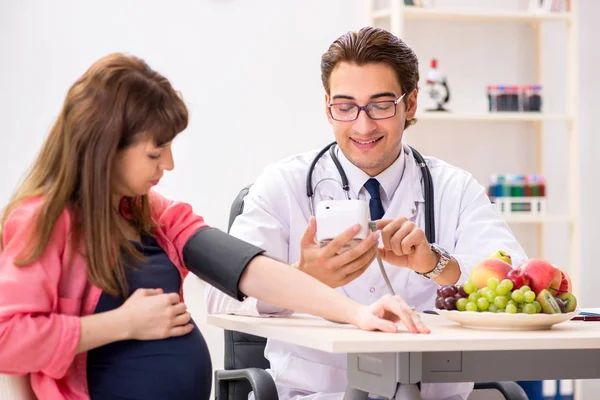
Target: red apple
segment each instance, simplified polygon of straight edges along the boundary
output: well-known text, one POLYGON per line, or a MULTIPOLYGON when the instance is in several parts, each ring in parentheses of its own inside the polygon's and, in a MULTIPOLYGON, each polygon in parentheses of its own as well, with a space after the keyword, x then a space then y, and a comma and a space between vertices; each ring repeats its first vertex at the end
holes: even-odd
POLYGON ((560 268, 556 267, 561 273, 561 282, 558 291, 558 295, 565 293, 572 293, 572 284, 570 278, 566 272, 560 268))
POLYGON ((508 272, 512 270, 511 265, 497 258, 487 258, 474 267, 470 275, 470 280, 474 282, 478 288, 483 288, 487 286, 487 280, 493 277, 501 281, 505 278, 508 272))
POLYGON ((554 296, 556 296, 561 285, 562 275, 560 270, 552 265, 549 261, 542 259, 528 259, 522 263, 519 267, 522 273, 526 274, 530 281, 530 286, 537 296, 542 290, 546 289, 554 296))
POLYGON ((523 286, 528 286, 530 283, 529 277, 525 274, 523 272, 519 267, 518 269, 514 269, 508 272, 506 276, 506 279, 508 279, 512 281, 514 286, 513 285, 513 290, 519 289, 523 286))

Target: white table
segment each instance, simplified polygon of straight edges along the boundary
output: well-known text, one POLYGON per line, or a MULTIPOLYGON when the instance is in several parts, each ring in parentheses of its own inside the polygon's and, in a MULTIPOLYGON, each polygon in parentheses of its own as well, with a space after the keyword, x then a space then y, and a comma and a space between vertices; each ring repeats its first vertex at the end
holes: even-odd
POLYGON ((432 332, 427 335, 410 334, 405 331, 395 334, 362 331, 350 325, 340 325, 307 315, 298 314, 287 318, 260 318, 223 315, 210 315, 207 319, 208 323, 224 329, 238 331, 333 353, 346 353, 348 357, 348 388, 345 399, 366 399, 367 392, 392 399, 398 389, 397 399, 421 399, 416 383, 502 381, 556 379, 600 379, 600 322, 569 321, 555 326, 550 330, 540 331, 499 331, 468 329, 437 315, 421 314, 422 319, 432 332))

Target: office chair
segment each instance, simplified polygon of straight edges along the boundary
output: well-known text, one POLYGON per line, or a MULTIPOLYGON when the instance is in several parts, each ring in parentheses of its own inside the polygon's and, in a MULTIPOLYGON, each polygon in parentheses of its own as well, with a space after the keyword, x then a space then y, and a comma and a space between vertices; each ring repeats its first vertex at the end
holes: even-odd
MULTIPOLYGON (((254 390, 255 400, 279 400, 275 384, 271 376, 265 369, 269 368, 269 362, 264 356, 264 351, 266 344, 266 338, 239 332, 224 330, 224 364, 225 370, 215 370, 215 395, 217 400, 247 400, 249 392, 254 390)), ((504 382, 481 382, 475 384, 474 390, 483 390, 487 389, 499 391, 506 400, 529 400, 521 387, 515 382, 506 381, 504 382)), ((242 213, 244 205, 244 198, 248 193, 250 185, 240 191, 231 206, 228 227, 229 231, 236 217, 242 213)))

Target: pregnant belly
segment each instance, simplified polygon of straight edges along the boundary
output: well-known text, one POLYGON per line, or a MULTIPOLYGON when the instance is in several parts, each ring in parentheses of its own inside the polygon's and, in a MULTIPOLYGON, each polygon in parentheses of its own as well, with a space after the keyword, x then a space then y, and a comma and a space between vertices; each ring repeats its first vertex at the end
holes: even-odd
POLYGON ((87 372, 90 395, 93 400, 114 399, 128 400, 177 399, 185 400, 190 399, 204 400, 210 397, 212 370, 207 344, 196 325, 192 332, 184 336, 168 338, 161 340, 142 341, 132 340, 117 342, 92 350, 88 354, 87 372))

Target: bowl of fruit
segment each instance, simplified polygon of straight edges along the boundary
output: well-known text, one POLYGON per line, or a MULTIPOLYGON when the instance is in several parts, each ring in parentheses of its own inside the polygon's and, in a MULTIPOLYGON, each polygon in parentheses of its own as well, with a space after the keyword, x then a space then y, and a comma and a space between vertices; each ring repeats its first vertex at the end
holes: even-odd
POLYGON ((473 268, 468 280, 463 285, 445 285, 438 288, 435 306, 439 315, 470 328, 512 330, 533 330, 550 329, 553 325, 569 320, 578 314, 576 297, 573 295, 571 281, 566 272, 543 259, 527 259, 517 268, 512 267, 510 255, 503 251, 497 251, 473 268))

